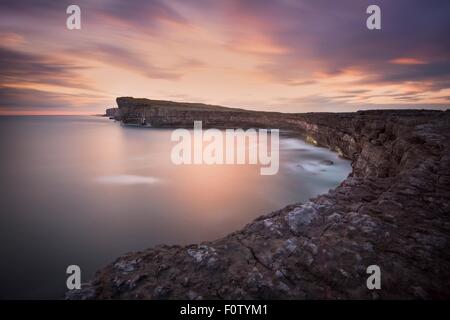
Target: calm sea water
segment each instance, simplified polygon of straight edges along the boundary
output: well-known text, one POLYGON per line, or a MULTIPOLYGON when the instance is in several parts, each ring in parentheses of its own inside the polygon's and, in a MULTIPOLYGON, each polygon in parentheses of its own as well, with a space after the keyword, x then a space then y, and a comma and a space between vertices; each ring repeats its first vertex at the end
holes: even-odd
POLYGON ((170 152, 174 143, 170 141, 171 130, 126 127, 105 118, 72 116, 68 117, 0 117, 0 257, 0 298, 61 298, 65 292, 66 266, 73 264, 81 266, 83 281, 87 281, 96 270, 126 252, 144 249, 157 244, 186 244, 216 239, 240 228, 260 215, 280 208, 288 204, 306 200, 337 186, 351 171, 350 163, 327 150, 309 145, 298 139, 285 137, 280 140, 280 170, 276 176, 261 176, 258 165, 236 165, 208 166, 204 165, 174 166, 170 160, 170 152), (335 164, 327 165, 323 160, 331 160, 335 164))

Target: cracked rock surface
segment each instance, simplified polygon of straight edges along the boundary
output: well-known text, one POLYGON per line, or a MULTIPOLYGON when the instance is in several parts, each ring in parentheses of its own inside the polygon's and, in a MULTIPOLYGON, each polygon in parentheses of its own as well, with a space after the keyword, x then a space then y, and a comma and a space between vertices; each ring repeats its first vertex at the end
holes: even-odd
POLYGON ((66 297, 77 299, 339 299, 450 299, 450 111, 370 111, 341 114, 317 114, 275 115, 273 120, 255 115, 255 122, 264 125, 264 121, 281 124, 280 128, 295 130, 322 146, 326 146, 352 160, 353 173, 336 188, 305 203, 294 204, 258 218, 242 229, 217 240, 186 246, 159 246, 125 255, 98 271, 95 277, 79 291, 70 291, 66 297), (381 267, 381 290, 369 290, 366 286, 366 267, 374 264, 381 267))

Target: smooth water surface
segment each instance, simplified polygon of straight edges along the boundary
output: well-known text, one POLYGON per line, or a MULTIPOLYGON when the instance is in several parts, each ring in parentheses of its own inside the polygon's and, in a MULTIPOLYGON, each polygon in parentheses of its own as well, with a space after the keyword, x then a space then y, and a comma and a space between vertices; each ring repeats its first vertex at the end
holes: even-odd
POLYGON ((55 117, 0 117, 0 186, 1 190, 0 237, 0 298, 61 298, 65 292, 66 266, 73 264, 81 266, 83 281, 87 281, 95 271, 126 252, 144 249, 157 244, 186 244, 216 239, 240 228, 260 215, 279 209, 288 204, 306 200, 337 186, 351 171, 350 163, 326 149, 314 147, 298 139, 286 137, 280 139, 280 171, 275 176, 261 176, 258 165, 191 165, 175 166, 170 159, 170 152, 175 143, 170 141, 171 130, 128 127, 101 117, 55 117))

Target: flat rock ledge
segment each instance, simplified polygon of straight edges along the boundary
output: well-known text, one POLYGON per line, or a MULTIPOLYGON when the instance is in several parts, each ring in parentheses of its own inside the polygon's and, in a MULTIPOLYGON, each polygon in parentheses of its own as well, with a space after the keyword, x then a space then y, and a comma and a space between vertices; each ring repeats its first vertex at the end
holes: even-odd
POLYGON ((336 188, 305 203, 294 204, 258 218, 240 230, 218 240, 185 246, 158 246, 143 251, 126 254, 100 270, 90 282, 83 285, 82 289, 68 292, 66 299, 449 299, 450 293, 450 111, 370 111, 336 114, 301 114, 285 116, 286 128, 296 130, 314 143, 325 146, 352 160, 353 172, 336 188), (376 264, 381 268, 381 290, 369 290, 366 285, 367 276, 366 267, 376 264))

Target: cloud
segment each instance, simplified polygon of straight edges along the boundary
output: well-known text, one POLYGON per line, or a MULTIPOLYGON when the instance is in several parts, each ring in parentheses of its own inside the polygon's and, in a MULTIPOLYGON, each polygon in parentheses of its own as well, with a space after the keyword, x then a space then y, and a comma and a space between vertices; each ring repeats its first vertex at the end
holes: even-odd
POLYGON ((112 44, 102 43, 90 43, 70 51, 71 53, 79 56, 86 60, 93 60, 116 67, 120 67, 127 69, 151 79, 168 79, 173 80, 177 79, 182 75, 177 71, 156 66, 148 59, 144 58, 144 54, 129 50, 123 47, 112 44))
POLYGON ((426 62, 422 60, 414 58, 406 57, 400 57, 402 58, 398 58, 390 60, 389 63, 395 64, 406 65, 413 65, 422 64, 426 64, 426 62))
POLYGON ((8 48, 0 47, 0 102, 0 113, 31 113, 40 111, 49 112, 68 110, 75 113, 94 113, 92 107, 106 101, 105 97, 101 92, 97 92, 88 79, 81 73, 89 68, 77 65, 65 59, 54 57, 50 55, 37 54, 8 48))
POLYGON ((57 93, 43 90, 39 90, 27 88, 0 87, 0 113, 6 114, 21 113, 48 112, 51 113, 64 111, 77 114, 86 113, 94 114, 96 105, 106 105, 107 100, 104 96, 100 95, 82 93, 78 94, 57 93))
POLYGON ((78 72, 86 68, 72 64, 66 61, 48 56, 20 51, 2 47, 0 47, 0 87, 8 84, 27 83, 44 84, 69 87, 74 88, 89 88, 84 79, 81 78, 78 72))
POLYGON ((381 0, 377 2, 382 11, 382 30, 371 31, 366 28, 366 7, 373 3, 368 0, 314 0, 229 0, 225 1, 191 0, 141 0, 131 1, 109 0, 95 1, 81 0, 76 3, 82 8, 82 31, 70 32, 65 27, 67 1, 4 0, 0 4, 0 22, 2 43, 0 49, 0 86, 4 101, 18 109, 21 102, 28 109, 34 103, 37 109, 47 99, 49 105, 56 106, 64 101, 71 106, 85 105, 88 100, 98 104, 103 98, 83 98, 82 94, 114 96, 124 94, 168 98, 157 92, 167 92, 174 96, 197 97, 208 103, 237 101, 247 106, 258 100, 255 109, 267 109, 273 100, 273 110, 353 110, 356 103, 405 103, 446 102, 450 91, 450 18, 450 2, 446 0, 381 0), (70 94, 78 102, 68 101, 70 94))
POLYGON ((107 176, 97 177, 96 181, 103 184, 118 185, 153 185, 159 182, 159 179, 152 177, 145 176, 129 175, 115 175, 111 176, 107 176))
POLYGON ((159 0, 136 0, 130 1, 112 0, 99 5, 94 5, 96 10, 96 15, 109 17, 125 23, 130 26, 142 27, 155 26, 156 23, 162 20, 165 20, 177 23, 186 23, 186 20, 174 9, 169 5, 167 1, 159 0))
POLYGON ((303 110, 311 112, 337 112, 347 110, 357 110, 358 108, 356 104, 345 101, 340 100, 332 97, 328 97, 323 95, 318 94, 316 95, 310 95, 295 97, 286 98, 284 97, 279 97, 272 105, 276 107, 284 112, 298 112, 298 110, 303 110))
POLYGON ((250 1, 236 2, 242 15, 248 15, 265 22, 269 25, 266 29, 273 42, 280 46, 290 48, 287 54, 273 55, 272 60, 260 66, 261 70, 287 83, 296 78, 303 79, 319 72, 331 76, 337 76, 350 69, 366 73, 369 81, 399 83, 406 81, 416 81, 429 80, 431 76, 435 82, 432 88, 448 88, 450 60, 450 42, 447 37, 450 32, 450 20, 447 13, 450 12, 450 2, 437 0, 426 2, 417 0, 377 1, 382 11, 382 31, 369 31, 365 26, 365 10, 371 1, 316 1, 301 0, 297 1, 250 1))
POLYGON ((11 32, 0 32, 0 39, 2 39, 2 45, 6 47, 13 47, 21 45, 25 43, 25 41, 24 37, 17 33, 11 32))
POLYGON ((294 86, 302 86, 311 85, 317 83, 317 81, 313 80, 301 80, 297 81, 293 80, 289 80, 288 82, 287 80, 287 85, 294 86))
MULTIPOLYGON (((79 0, 75 2, 81 9, 83 19, 90 23, 103 18, 112 21, 116 21, 128 26, 141 27, 156 26, 157 22, 163 20, 181 23, 186 23, 185 19, 165 1, 161 0, 135 0, 131 1, 113 0, 100 1, 84 0, 79 0)), ((11 15, 32 17, 39 19, 58 16, 64 19, 66 14, 66 8, 73 2, 65 1, 39 0, 3 0, 0 5, 1 11, 11 15)))

